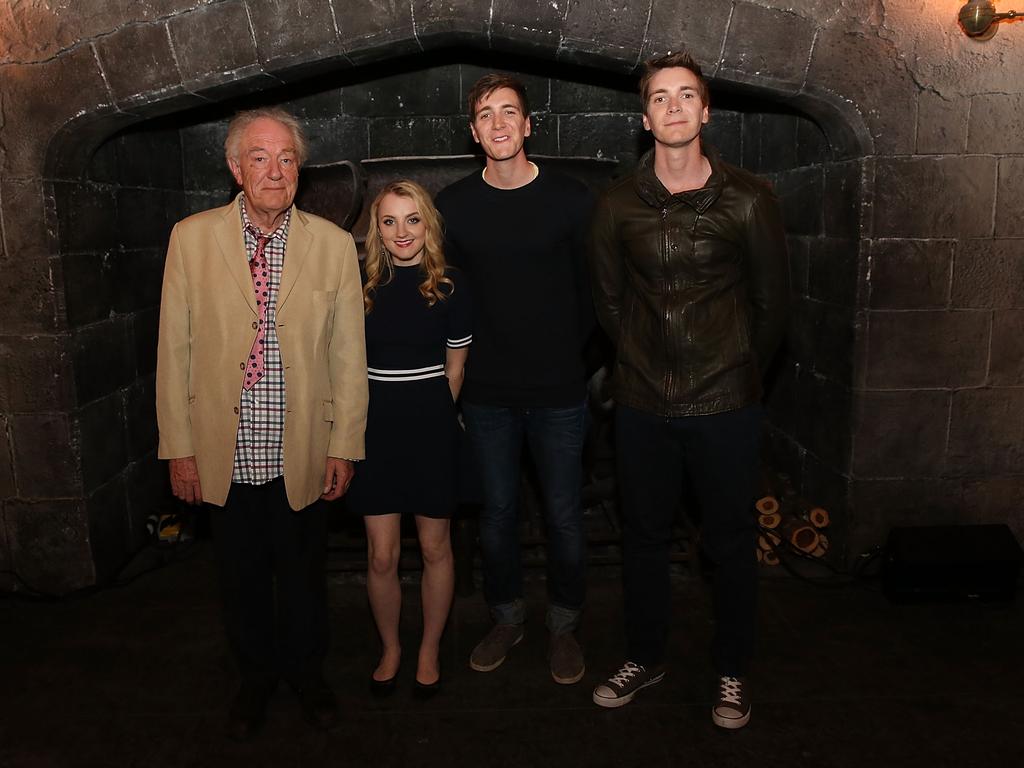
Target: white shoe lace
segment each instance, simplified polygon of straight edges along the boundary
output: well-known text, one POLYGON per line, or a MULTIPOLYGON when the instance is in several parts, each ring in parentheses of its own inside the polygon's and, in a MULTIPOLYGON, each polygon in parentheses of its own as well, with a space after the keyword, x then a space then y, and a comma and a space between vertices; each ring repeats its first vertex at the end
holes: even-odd
POLYGON ((622 668, 609 678, 608 682, 613 683, 622 689, 634 676, 643 672, 645 668, 632 662, 627 661, 622 668))
POLYGON ((729 703, 734 705, 738 708, 742 706, 742 683, 739 679, 734 677, 725 676, 720 678, 720 688, 721 694, 719 703, 729 703))

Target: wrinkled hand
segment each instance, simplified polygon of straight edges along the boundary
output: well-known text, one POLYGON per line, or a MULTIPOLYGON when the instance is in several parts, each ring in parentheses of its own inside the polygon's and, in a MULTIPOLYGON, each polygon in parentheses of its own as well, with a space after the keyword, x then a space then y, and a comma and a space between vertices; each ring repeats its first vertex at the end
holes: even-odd
POLYGON ((346 493, 354 475, 354 469, 353 462, 341 458, 327 457, 324 486, 324 491, 321 498, 328 501, 336 500, 346 493))
POLYGON ((191 505, 199 505, 203 501, 195 455, 188 457, 169 459, 169 470, 172 492, 175 497, 191 505))

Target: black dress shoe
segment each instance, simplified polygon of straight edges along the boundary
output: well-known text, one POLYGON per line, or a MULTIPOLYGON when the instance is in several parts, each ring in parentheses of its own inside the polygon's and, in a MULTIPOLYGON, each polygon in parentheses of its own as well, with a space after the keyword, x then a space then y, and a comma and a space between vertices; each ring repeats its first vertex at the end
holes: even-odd
POLYGON ((297 692, 302 710, 303 717, 307 723, 320 730, 329 730, 337 725, 338 717, 338 704, 334 693, 326 683, 321 683, 307 688, 301 689, 297 692))
POLYGON ((233 701, 229 713, 226 731, 229 738, 233 740, 242 742, 249 741, 259 733, 265 721, 267 703, 273 690, 272 686, 256 684, 243 684, 233 701))
POLYGON ((382 698, 392 695, 396 691, 397 671, 396 674, 385 680, 379 680, 373 677, 372 672, 369 684, 371 694, 375 697, 382 698))
POLYGON ((413 698, 422 701, 428 700, 440 692, 441 686, 441 679, 439 675, 437 680, 428 684, 423 683, 415 679, 413 690, 413 698))

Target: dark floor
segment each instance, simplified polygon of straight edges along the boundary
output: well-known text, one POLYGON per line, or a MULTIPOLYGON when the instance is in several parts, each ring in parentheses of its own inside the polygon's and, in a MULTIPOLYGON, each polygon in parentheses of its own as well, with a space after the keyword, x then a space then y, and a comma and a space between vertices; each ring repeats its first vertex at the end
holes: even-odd
MULTIPOLYGON (((389 701, 371 699, 366 687, 376 648, 363 588, 353 575, 331 575, 334 644, 327 675, 340 695, 345 721, 333 734, 315 733, 302 722, 292 694, 282 689, 273 700, 267 728, 254 744, 238 745, 223 739, 222 728, 233 685, 220 628, 214 574, 208 546, 200 542, 184 558, 121 587, 58 603, 0 599, 0 768, 168 766, 553 766, 957 766, 1024 766, 1024 618, 1018 604, 998 607, 975 603, 897 607, 865 586, 828 589, 788 578, 763 579, 760 656, 753 681, 756 695, 751 725, 738 733, 717 730, 709 720, 708 597, 703 582, 680 575, 675 592, 675 629, 670 671, 665 681, 620 710, 603 710, 590 703, 592 685, 621 661, 620 592, 615 568, 592 568, 589 603, 581 638, 590 668, 583 682, 574 686, 556 686, 547 675, 541 602, 536 598, 526 640, 500 669, 483 675, 467 668, 468 652, 489 625, 481 596, 457 599, 443 647, 444 690, 425 704, 411 698, 412 669, 402 669, 402 689, 389 701)), ((413 573, 405 589, 408 610, 403 621, 407 658, 413 657, 417 624, 417 584, 413 573)), ((540 571, 533 571, 529 592, 538 599, 544 589, 540 571)))

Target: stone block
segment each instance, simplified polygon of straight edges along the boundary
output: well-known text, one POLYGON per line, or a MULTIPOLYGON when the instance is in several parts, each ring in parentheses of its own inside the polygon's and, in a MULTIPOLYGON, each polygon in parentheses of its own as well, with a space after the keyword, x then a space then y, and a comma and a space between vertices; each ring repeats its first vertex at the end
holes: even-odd
MULTIPOLYGON (((0 411, 0 500, 12 498, 17 494, 14 473, 13 453, 8 425, 8 417, 0 411)), ((6 551, 6 539, 0 547, 0 558, 6 551)), ((2 517, 0 517, 0 525, 2 525, 2 517)), ((4 533, 0 531, 0 538, 4 533)))
POLYGON ((224 145, 227 134, 227 121, 219 121, 215 123, 206 123, 182 128, 180 133, 182 145, 184 184, 185 190, 202 192, 234 188, 234 181, 226 164, 224 145))
POLYGON ((73 429, 77 432, 77 443, 80 449, 83 490, 87 496, 120 473, 127 462, 127 455, 125 435, 126 427, 126 418, 124 410, 124 397, 121 391, 116 391, 89 404, 75 413, 73 429))
POLYGON ((414 33, 411 3, 383 2, 379 0, 348 0, 336 15, 336 22, 343 48, 350 59, 357 64, 373 61, 384 57, 392 59, 422 51, 414 33))
POLYGON ((789 113, 774 113, 766 112, 761 115, 759 140, 760 144, 759 163, 761 172, 784 171, 795 168, 799 165, 797 157, 797 132, 799 116, 789 113))
POLYGON ((82 406, 116 391, 135 379, 134 351, 128 337, 128 319, 122 316, 118 316, 74 331, 69 345, 74 372, 77 401, 82 406))
POLYGON ((280 106, 296 116, 300 121, 312 119, 330 119, 335 118, 342 114, 342 89, 337 87, 329 88, 324 91, 318 80, 312 91, 302 85, 288 89, 289 99, 281 102, 280 106))
POLYGON ((213 208, 223 206, 232 201, 238 189, 229 187, 224 189, 199 192, 189 192, 185 194, 183 217, 213 208))
MULTIPOLYGON (((562 116, 542 113, 534 113, 531 117, 531 135, 526 141, 526 149, 529 154, 534 155, 561 156, 565 153, 560 147, 560 137, 562 116)), ((467 151, 476 154, 481 153, 479 145, 472 143, 472 139, 468 132, 465 139, 467 151)), ((453 139, 453 152, 457 154, 458 138, 456 135, 453 139)))
POLYGON ((117 154, 118 136, 105 141, 97 147, 90 160, 84 176, 89 181, 99 184, 114 185, 118 183, 121 178, 117 154))
POLYGON ((639 114, 642 107, 637 88, 635 78, 623 78, 621 82, 607 73, 601 73, 591 81, 585 82, 553 78, 550 84, 550 111, 562 114, 589 113, 616 113, 639 114), (609 87, 609 79, 621 87, 609 87))
POLYGON ((995 199, 996 158, 975 156, 964 157, 877 158, 876 163, 873 227, 875 237, 965 238, 990 236, 992 232, 992 212, 995 199))
POLYGON ((164 23, 137 25, 126 25, 95 41, 95 48, 104 74, 116 101, 122 105, 145 101, 156 94, 180 93, 184 91, 167 28, 164 23))
POLYGON ((112 268, 109 276, 113 298, 113 309, 119 313, 129 313, 158 306, 160 301, 163 269, 165 258, 165 248, 125 252, 121 251, 112 254, 112 268))
POLYGON ((1024 441, 1020 440, 1024 432, 1024 389, 1012 388, 964 389, 953 393, 949 433, 948 464, 951 473, 973 477, 1004 473, 1024 474, 1024 441))
POLYGON ((125 186, 152 187, 181 190, 183 186, 183 172, 181 135, 178 129, 148 129, 144 128, 123 134, 115 142, 118 159, 119 174, 118 182, 125 186))
POLYGON ((1024 475, 1011 475, 969 480, 965 480, 963 486, 963 509, 968 522, 978 524, 1004 523, 1008 525, 1019 542, 1024 542, 1024 508, 1019 501, 1024 495, 1024 475))
MULTIPOLYGON (((489 39, 492 47, 504 50, 519 50, 549 57, 558 51, 566 9, 559 3, 523 3, 516 0, 493 0, 490 9, 489 39)), ((472 81, 464 81, 467 85, 472 81)))
POLYGON ((54 332, 63 325, 59 312, 59 302, 50 261, 44 258, 30 258, 32 259, 8 261, 0 271, 0 294, 6 298, 0 305, 0 328, 6 334, 45 334, 54 332))
POLYGON ((932 390, 876 392, 866 391, 858 394, 855 411, 853 472, 859 478, 920 477, 942 475, 943 470, 951 396, 949 392, 932 390))
POLYGON ((810 257, 810 249, 813 238, 802 236, 787 236, 787 246, 790 269, 790 281, 792 296, 807 297, 809 289, 810 257))
POLYGON ((363 118, 343 116, 332 120, 307 121, 306 128, 310 154, 308 164, 323 164, 346 160, 359 160, 365 158, 369 149, 369 122, 363 118))
MULTIPOLYGON (((37 177, 46 165, 47 151, 58 149, 51 146, 51 140, 60 129, 78 116, 110 111, 110 97, 90 45, 81 45, 43 63, 30 65, 8 64, 0 81, 0 101, 4 106, 4 147, 2 177, 37 177)), ((71 151, 87 145, 89 137, 82 132, 62 136, 58 142, 71 151)), ((91 149, 79 161, 91 156, 91 149)))
POLYGON ((724 111, 711 111, 711 119, 701 132, 701 142, 706 141, 715 147, 724 161, 736 165, 742 164, 742 121, 740 113, 724 111))
POLYGON ((786 231, 791 234, 820 235, 823 231, 823 213, 821 204, 824 186, 823 169, 810 167, 790 170, 776 175, 775 192, 778 196, 782 206, 786 231))
POLYGON ((108 252, 66 254, 62 259, 65 307, 68 326, 73 328, 88 324, 108 317, 113 307, 114 286, 111 281, 112 275, 112 263, 117 254, 108 252))
POLYGON ((765 441, 763 452, 763 460, 773 470, 779 473, 786 474, 793 478, 798 487, 802 487, 802 479, 804 459, 806 452, 788 431, 784 428, 779 428, 772 422, 767 422, 764 427, 765 441))
POLYGON ((1021 202, 1024 198, 1024 157, 1002 157, 999 162, 999 175, 996 196, 995 223, 995 235, 1003 237, 1024 237, 1024 217, 1022 213, 1021 202))
POLYGON ((962 154, 966 149, 968 132, 968 115, 970 111, 970 100, 960 98, 950 99, 930 90, 925 90, 920 93, 918 100, 917 131, 917 154, 962 154))
POLYGON ((998 387, 1017 387, 1024 386, 1024 310, 1020 309, 998 310, 993 313, 992 339, 989 364, 988 384, 998 387))
POLYGON ((369 157, 388 157, 418 155, 444 155, 451 154, 451 142, 454 131, 449 117, 372 118, 368 121, 369 141, 369 157))
POLYGON ((813 299, 852 308, 857 299, 859 269, 860 265, 859 242, 835 238, 815 238, 808 241, 809 257, 808 296, 813 299))
POLYGON ((897 526, 952 524, 962 521, 962 495, 959 481, 934 477, 923 478, 856 479, 850 483, 852 515, 849 537, 851 555, 857 555, 884 544, 891 528, 897 526))
POLYGON ((642 3, 625 3, 620 0, 568 0, 567 7, 558 54, 558 59, 582 64, 601 62, 620 62, 627 71, 632 69, 640 53, 649 14, 649 5, 642 3))
POLYGON ((481 12, 476 0, 412 0, 415 34, 425 48, 464 43, 473 44, 486 42, 489 31, 488 15, 481 12))
POLYGON ((1024 248, 1019 240, 1006 239, 992 240, 961 240, 955 257, 952 281, 952 302, 954 307, 975 308, 1024 308, 1024 248))
POLYGON ((76 183, 54 182, 53 189, 56 211, 59 221, 59 244, 62 254, 86 252, 99 253, 111 248, 117 241, 117 217, 116 198, 110 187, 76 183))
POLYGON ((9 426, 18 496, 22 499, 74 498, 81 494, 81 480, 79 464, 79 447, 68 416, 64 413, 39 413, 35 414, 15 414, 9 417, 9 426))
MULTIPOLYGON (((863 171, 861 161, 827 162, 824 167, 824 194, 822 202, 824 232, 828 237, 859 239, 861 232, 862 176, 863 171)), ((804 125, 808 121, 801 121, 800 125, 804 125)))
POLYGON ((702 67, 705 77, 710 79, 717 71, 733 3, 725 0, 653 0, 647 27, 647 37, 641 51, 641 60, 645 60, 672 52, 688 51, 702 67))
POLYGON ((136 461, 157 447, 158 435, 155 406, 155 376, 149 374, 141 377, 124 391, 124 413, 127 455, 128 461, 136 461))
POLYGON ((103 486, 92 492, 86 500, 86 506, 88 521, 89 541, 98 583, 109 582, 117 575, 126 563, 131 553, 128 547, 130 536, 128 511, 123 478, 119 475, 103 486))
POLYGON ((870 315, 868 334, 869 354, 866 381, 869 388, 893 389, 975 387, 984 383, 986 377, 990 330, 990 316, 988 312, 965 311, 920 311, 906 312, 872 311, 870 315))
POLYGON ((65 347, 67 338, 61 336, 32 335, 28 336, 0 336, 0 410, 7 412, 27 412, 58 411, 72 408, 74 399, 70 363, 65 347))
MULTIPOLYGON (((894 42, 884 37, 867 35, 859 29, 838 25, 832 28, 819 30, 805 80, 837 97, 850 100, 867 124, 871 136, 862 138, 873 142, 877 154, 910 153, 914 151, 916 140, 916 106, 919 89, 906 64, 906 59, 894 42)), ((861 147, 861 151, 870 151, 870 147, 861 147)))
POLYGON ((740 166, 754 173, 762 173, 761 154, 761 141, 763 114, 757 111, 756 113, 741 113, 742 125, 741 133, 742 141, 742 152, 740 166))
POLYGON ((851 451, 853 398, 848 386, 823 377, 808 370, 801 370, 796 377, 796 395, 800 408, 797 438, 807 451, 816 455, 824 463, 842 472, 848 472, 851 451))
POLYGON ((933 240, 876 240, 871 243, 870 306, 877 309, 935 309, 949 306, 951 274, 955 243, 951 241, 933 240))
POLYGON ((457 65, 446 64, 437 66, 394 74, 343 88, 341 101, 344 114, 348 116, 381 118, 392 117, 405 119, 419 115, 459 115, 464 113, 463 96, 460 86, 460 71, 457 65))
POLYGON ((260 72, 255 44, 245 4, 239 0, 226 0, 218 3, 199 7, 194 12, 169 19, 168 25, 174 53, 182 77, 189 90, 212 87, 225 83, 242 79, 260 72))
POLYGON ((822 128, 812 120, 803 116, 799 116, 797 126, 797 164, 801 166, 816 165, 828 162, 831 158, 831 151, 828 138, 822 128))
POLYGON ((58 248, 56 236, 47 226, 47 221, 52 219, 47 210, 52 208, 54 197, 53 185, 36 180, 14 180, 0 177, 0 212, 3 222, 3 237, 0 243, 0 264, 6 259, 26 260, 46 257, 58 248), (2 252, 6 246, 6 255, 2 252))
POLYGON ((813 23, 794 13, 742 2, 736 4, 729 25, 729 32, 724 51, 720 74, 752 84, 769 85, 775 89, 798 91, 804 82, 805 71, 815 37, 816 28, 813 23))
POLYGON ((276 68, 339 55, 341 50, 335 23, 335 16, 330 0, 246 0, 259 58, 271 72, 276 68))
POLYGON ((581 115, 560 116, 558 122, 558 138, 559 154, 563 156, 601 157, 618 159, 625 162, 634 161, 639 155, 638 137, 642 134, 642 125, 639 115, 581 115))
POLYGON ((146 376, 156 370, 156 353, 158 340, 159 318, 159 312, 157 308, 140 311, 130 318, 131 332, 131 341, 134 351, 137 372, 139 376, 146 376))
MULTIPOLYGON (((167 195, 163 190, 140 188, 122 188, 117 190, 117 230, 119 238, 119 245, 128 250, 149 249, 166 249, 172 224, 168 224, 167 195)), ((180 214, 180 209, 174 212, 180 214)))
POLYGON ((88 517, 83 501, 75 499, 52 499, 41 501, 10 501, 5 504, 4 515, 14 569, 22 581, 33 590, 47 594, 63 594, 95 584, 96 574, 89 542, 88 517))
POLYGON ((972 96, 969 115, 967 149, 969 153, 990 154, 1024 154, 1024 132, 1021 128, 1024 111, 1024 93, 982 93, 972 96))
POLYGON ((769 421, 779 429, 793 437, 798 432, 800 417, 800 405, 797 398, 796 379, 800 365, 788 355, 780 354, 771 368, 764 382, 765 391, 764 398, 769 421))

